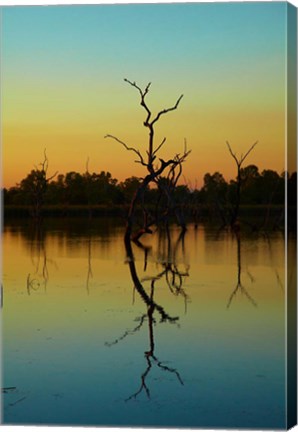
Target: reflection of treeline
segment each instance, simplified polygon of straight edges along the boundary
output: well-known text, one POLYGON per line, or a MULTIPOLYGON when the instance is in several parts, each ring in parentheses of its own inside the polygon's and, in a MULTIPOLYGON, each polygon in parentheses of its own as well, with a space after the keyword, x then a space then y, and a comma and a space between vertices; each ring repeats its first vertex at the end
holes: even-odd
MULTIPOLYGON (((65 208, 76 205, 93 207, 98 206, 106 206, 129 205, 135 192, 139 186, 141 181, 138 177, 131 177, 122 182, 117 181, 109 172, 92 173, 86 172, 82 174, 72 171, 64 175, 60 174, 48 182, 42 193, 43 206, 59 206, 65 208)), ((176 185, 172 193, 177 206, 197 216, 204 209, 222 218, 236 200, 237 180, 226 181, 221 173, 216 172, 212 174, 205 174, 202 188, 193 188, 188 185, 176 185)), ((263 170, 261 173, 255 165, 249 165, 241 170, 242 180, 241 204, 251 206, 258 205, 268 207, 279 205, 284 205, 285 195, 285 174, 279 174, 272 170, 263 170)), ((43 185, 39 169, 34 169, 16 186, 3 190, 4 206, 31 206, 37 192, 43 185)), ((162 200, 164 199, 157 188, 147 188, 145 193, 147 205, 158 206, 161 211, 163 205, 162 200)), ((297 176, 296 172, 288 177, 288 197, 290 205, 295 205, 297 176)), ((160 178, 160 182, 168 183, 168 178, 160 178)))

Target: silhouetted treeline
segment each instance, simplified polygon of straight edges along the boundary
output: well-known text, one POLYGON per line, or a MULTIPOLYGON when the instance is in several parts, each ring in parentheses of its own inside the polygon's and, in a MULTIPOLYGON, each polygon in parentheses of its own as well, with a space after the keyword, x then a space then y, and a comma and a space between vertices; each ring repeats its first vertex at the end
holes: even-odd
MULTIPOLYGON (((140 182, 138 177, 133 176, 120 183, 108 172, 103 171, 99 173, 86 173, 82 174, 73 171, 65 174, 60 174, 48 184, 43 196, 43 205, 84 205, 88 206, 105 205, 128 205, 140 182)), ((241 204, 248 205, 283 205, 285 198, 285 173, 280 175, 272 170, 265 170, 260 173, 257 166, 250 165, 242 169, 243 181, 241 199, 241 204)), ((236 190, 236 181, 227 182, 219 171, 212 174, 208 173, 204 175, 204 183, 201 189, 193 189, 186 185, 177 185, 174 190, 175 200, 179 205, 189 206, 206 205, 215 207, 219 212, 234 202, 236 190)), ((19 184, 8 189, 3 189, 4 206, 9 205, 15 206, 32 204, 33 191, 38 190, 39 176, 39 170, 33 170, 19 184)), ((297 173, 295 172, 288 178, 288 187, 289 203, 295 206, 296 198, 297 173)), ((157 189, 148 188, 146 192, 146 202, 155 205, 159 198, 157 189)))

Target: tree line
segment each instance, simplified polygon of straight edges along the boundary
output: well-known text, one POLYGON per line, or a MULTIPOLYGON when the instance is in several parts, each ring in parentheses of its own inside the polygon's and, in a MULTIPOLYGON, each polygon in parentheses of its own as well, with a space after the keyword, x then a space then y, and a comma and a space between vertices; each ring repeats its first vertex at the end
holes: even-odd
MULTIPOLYGON (((3 189, 4 205, 32 205, 37 195, 41 194, 42 203, 46 205, 89 205, 93 206, 100 205, 106 206, 111 205, 129 205, 131 200, 142 181, 141 177, 132 176, 120 182, 107 171, 89 173, 89 172, 82 173, 71 171, 64 174, 59 174, 44 185, 44 177, 41 170, 35 168, 16 186, 3 189)), ((242 185, 241 204, 248 205, 283 205, 285 198, 285 184, 286 174, 267 169, 260 172, 256 165, 249 165, 240 170, 242 185)), ((194 188, 187 184, 174 185, 173 192, 175 199, 180 205, 192 203, 217 206, 219 208, 232 204, 236 200, 237 188, 237 180, 226 181, 221 172, 205 173, 202 188, 194 188)), ((288 194, 290 206, 295 204, 295 189, 297 181, 297 172, 288 176, 288 194)), ((148 185, 145 192, 147 203, 155 204, 159 194, 157 187, 148 185)), ((169 181, 166 176, 159 181, 167 185, 169 181)))
POLYGON ((260 172, 257 166, 252 164, 244 166, 245 161, 258 142, 250 146, 244 155, 237 156, 228 142, 226 142, 230 154, 236 164, 236 177, 228 182, 219 171, 205 174, 202 188, 193 188, 188 184, 181 184, 183 165, 191 152, 184 140, 184 148, 169 159, 165 160, 160 157, 160 151, 166 143, 166 136, 160 143, 156 141, 155 130, 157 125, 164 116, 177 109, 184 95, 181 95, 172 106, 153 113, 147 102, 151 82, 144 88, 139 87, 134 81, 123 80, 138 92, 140 105, 144 113, 143 125, 148 133, 147 149, 141 151, 138 147, 131 146, 114 135, 107 134, 105 138, 112 139, 134 155, 136 163, 142 165, 144 173, 142 177, 131 176, 121 183, 107 171, 89 173, 87 160, 86 170, 83 174, 73 171, 63 174, 56 173, 48 177, 48 159, 45 151, 43 162, 36 167, 15 187, 3 190, 4 206, 30 206, 31 215, 36 219, 40 219, 46 206, 61 206, 65 209, 71 206, 84 206, 88 208, 90 217, 95 206, 110 208, 117 205, 125 210, 126 225, 125 240, 127 244, 131 240, 137 241, 145 233, 151 233, 152 226, 167 225, 173 218, 184 232, 190 214, 197 224, 207 208, 209 218, 216 216, 220 221, 222 227, 229 226, 238 230, 241 206, 265 206, 266 210, 261 226, 267 226, 272 206, 282 206, 281 217, 274 225, 278 227, 283 216, 285 199, 285 184, 288 183, 289 204, 295 206, 296 200, 297 174, 278 173, 269 169, 260 172))

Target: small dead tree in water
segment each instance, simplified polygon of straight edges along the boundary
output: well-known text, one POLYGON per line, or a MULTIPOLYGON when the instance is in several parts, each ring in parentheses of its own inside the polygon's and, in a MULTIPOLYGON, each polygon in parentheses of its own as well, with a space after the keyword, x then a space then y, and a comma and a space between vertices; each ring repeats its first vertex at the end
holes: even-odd
POLYGON ((151 232, 150 227, 157 222, 155 218, 150 217, 145 207, 144 196, 146 190, 150 184, 155 184, 159 187, 158 179, 165 174, 168 169, 173 172, 175 168, 181 166, 190 152, 185 147, 182 154, 176 154, 173 158, 166 161, 161 158, 157 158, 158 153, 167 140, 164 137, 160 144, 155 145, 155 126, 162 116, 177 109, 183 96, 182 94, 173 106, 159 111, 154 117, 146 101, 146 97, 149 91, 151 83, 146 86, 144 90, 135 83, 125 79, 124 81, 136 89, 140 95, 140 104, 144 109, 146 113, 146 117, 143 126, 148 129, 148 143, 146 155, 136 148, 128 146, 125 142, 112 135, 106 135, 106 138, 112 138, 125 147, 125 149, 134 153, 137 155, 136 163, 139 163, 146 168, 147 174, 142 180, 133 197, 130 206, 127 217, 127 222, 125 236, 125 241, 136 240, 143 234, 147 232, 151 232), (136 207, 138 204, 142 207, 144 218, 143 227, 134 234, 133 231, 135 220, 136 207))
POLYGON ((226 143, 229 151, 235 162, 237 166, 236 188, 236 199, 234 207, 232 211, 232 213, 230 223, 231 226, 234 227, 236 222, 238 218, 240 204, 241 196, 242 179, 241 172, 241 168, 243 163, 249 154, 257 144, 259 142, 257 141, 255 142, 244 155, 242 153, 240 158, 234 153, 228 141, 226 143))

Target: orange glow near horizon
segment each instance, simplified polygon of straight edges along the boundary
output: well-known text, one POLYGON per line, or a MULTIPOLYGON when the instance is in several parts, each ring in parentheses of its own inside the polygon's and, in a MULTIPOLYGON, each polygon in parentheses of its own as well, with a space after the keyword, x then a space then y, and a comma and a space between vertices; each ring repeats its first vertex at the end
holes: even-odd
POLYGON ((184 150, 184 139, 192 151, 185 163, 181 182, 200 187, 207 172, 220 171, 227 181, 235 177, 236 167, 226 147, 227 139, 237 154, 245 153, 254 142, 259 143, 244 163, 257 165, 259 170, 272 169, 280 173, 286 169, 285 152, 286 87, 285 64, 286 60, 285 41, 286 4, 238 4, 231 5, 193 4, 128 6, 109 8, 95 7, 7 8, 2 13, 3 27, 2 132, 3 154, 3 187, 11 187, 18 183, 42 161, 45 148, 49 161, 49 176, 57 171, 62 174, 70 171, 85 172, 88 157, 91 172, 109 171, 119 182, 130 176, 144 176, 144 167, 134 163, 135 155, 127 151, 116 141, 104 139, 110 133, 146 154, 147 132, 143 126, 146 114, 140 103, 138 91, 122 81, 126 77, 135 81, 143 88, 152 80, 152 85, 146 99, 149 107, 155 113, 165 108, 173 106, 180 95, 184 96, 177 110, 164 115, 156 125, 156 147, 167 136, 167 141, 158 155, 165 160, 184 150), (146 28, 154 23, 157 35, 148 40, 146 28), (111 30, 107 24, 112 21, 119 24, 111 30), (178 34, 176 30, 178 24, 185 30, 178 34))
MULTIPOLYGON (((49 176, 56 171, 62 174, 70 171, 85 172, 88 157, 90 172, 109 171, 119 182, 130 176, 143 176, 145 168, 135 163, 135 155, 127 151, 117 141, 103 138, 108 133, 115 135, 129 145, 145 151, 148 137, 147 132, 142 126, 142 115, 129 117, 111 113, 111 119, 104 122, 91 122, 84 128, 82 123, 67 123, 62 127, 56 123, 52 125, 3 125, 3 163, 4 169, 3 182, 5 187, 13 186, 22 179, 43 160, 44 148, 49 160, 49 176), (138 124, 133 125, 135 117, 138 124)), ((236 176, 236 165, 228 152, 226 144, 227 139, 237 154, 245 153, 257 139, 258 144, 246 160, 246 164, 256 164, 259 168, 260 172, 264 169, 273 169, 280 173, 285 169, 284 158, 284 143, 285 129, 283 112, 262 113, 254 112, 244 115, 240 112, 223 114, 212 111, 201 114, 196 122, 196 116, 182 109, 168 114, 168 118, 162 119, 156 129, 156 146, 166 136, 168 140, 160 152, 160 157, 169 158, 183 150, 185 137, 188 148, 192 150, 184 166, 184 181, 193 186, 202 186, 203 176, 208 172, 220 171, 227 181, 236 176), (187 133, 183 134, 183 125, 187 133), (211 125, 217 125, 215 130, 211 125), (165 131, 164 136, 159 131, 165 131)))

